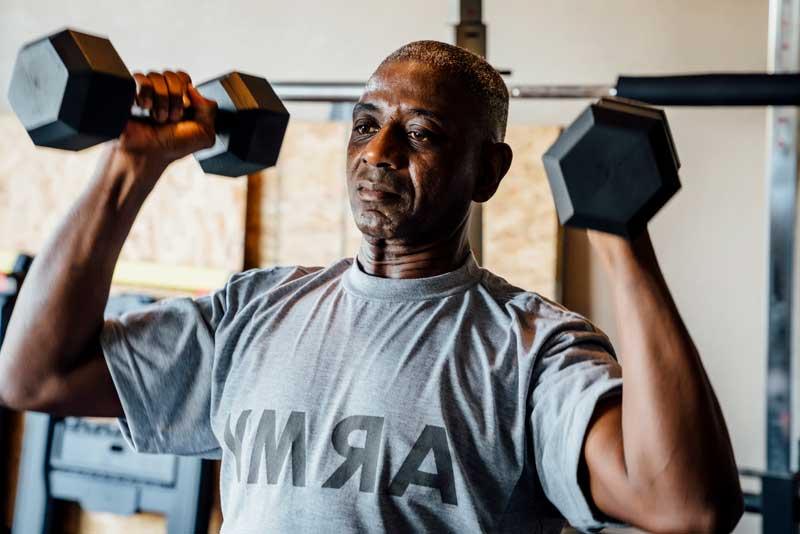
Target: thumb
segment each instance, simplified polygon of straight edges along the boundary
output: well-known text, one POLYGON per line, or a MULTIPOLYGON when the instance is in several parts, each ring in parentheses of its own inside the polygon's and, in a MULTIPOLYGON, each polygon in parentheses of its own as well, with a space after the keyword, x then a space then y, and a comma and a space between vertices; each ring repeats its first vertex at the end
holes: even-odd
POLYGON ((217 108, 217 105, 215 101, 207 99, 201 95, 194 86, 192 83, 187 86, 187 92, 191 105, 195 111, 195 119, 196 121, 205 123, 213 126, 217 108))

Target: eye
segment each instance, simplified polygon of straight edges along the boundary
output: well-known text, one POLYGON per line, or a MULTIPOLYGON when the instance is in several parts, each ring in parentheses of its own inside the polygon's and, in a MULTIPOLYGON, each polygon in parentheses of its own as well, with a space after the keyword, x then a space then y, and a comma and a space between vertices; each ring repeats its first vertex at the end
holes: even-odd
POLYGON ((376 125, 368 123, 361 123, 355 125, 353 129, 357 134, 361 135, 365 135, 376 132, 378 129, 376 125))
POLYGON ((417 141, 423 141, 427 140, 431 137, 428 132, 423 130, 412 130, 408 132, 409 137, 417 141))

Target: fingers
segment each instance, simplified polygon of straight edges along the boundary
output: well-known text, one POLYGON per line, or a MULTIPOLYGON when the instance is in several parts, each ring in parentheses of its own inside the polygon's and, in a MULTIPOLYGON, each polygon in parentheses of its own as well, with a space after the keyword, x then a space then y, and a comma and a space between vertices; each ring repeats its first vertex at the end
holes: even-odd
POLYGON ((167 71, 163 74, 166 82, 169 95, 168 99, 169 103, 169 119, 174 122, 180 120, 183 115, 184 107, 183 98, 186 92, 186 85, 176 73, 171 71, 167 71))
MULTIPOLYGON (((176 74, 181 80, 186 89, 192 82, 191 78, 186 72, 182 71, 177 71, 176 74)), ((183 99, 183 104, 184 108, 190 107, 191 102, 185 89, 182 99, 183 99)))
POLYGON ((150 117, 160 124, 168 121, 175 122, 182 120, 186 109, 190 107, 195 108, 195 120, 200 120, 212 124, 216 109, 216 103, 203 97, 193 86, 191 78, 185 71, 165 71, 161 73, 150 71, 146 75, 138 72, 133 74, 137 86, 136 103, 139 107, 149 110, 150 117))
POLYGON ((195 110, 195 120, 205 123, 213 126, 217 109, 217 105, 215 101, 204 98, 193 85, 189 85, 187 93, 192 106, 195 110))
POLYGON ((169 116, 169 92, 166 81, 163 75, 155 72, 148 72, 147 77, 153 88, 153 105, 151 109, 151 117, 158 122, 165 122, 169 116))
POLYGON ((137 106, 146 109, 150 109, 153 104, 153 88, 149 79, 143 74, 138 72, 133 74, 134 79, 136 83, 136 97, 135 101, 137 106))

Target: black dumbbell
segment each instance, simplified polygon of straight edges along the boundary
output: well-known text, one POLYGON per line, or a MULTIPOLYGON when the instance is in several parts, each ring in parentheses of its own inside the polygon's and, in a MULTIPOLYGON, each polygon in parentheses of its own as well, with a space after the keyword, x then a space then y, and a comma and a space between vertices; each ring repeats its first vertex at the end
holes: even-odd
POLYGON ((616 98, 603 98, 582 112, 545 153, 543 160, 560 221, 564 225, 593 229, 633 238, 642 232, 651 218, 681 187, 678 172, 680 164, 664 111, 631 100, 616 98))
MULTIPOLYGON (((118 137, 131 117, 135 91, 135 81, 108 39, 101 37, 66 29, 27 44, 22 47, 16 59, 8 96, 10 103, 35 145, 75 151, 118 137)), ((194 154, 205 172, 230 176, 239 176, 259 171, 276 163, 289 118, 287 110, 264 78, 236 72, 231 72, 197 86, 199 93, 218 103, 215 144, 210 148, 194 154)))

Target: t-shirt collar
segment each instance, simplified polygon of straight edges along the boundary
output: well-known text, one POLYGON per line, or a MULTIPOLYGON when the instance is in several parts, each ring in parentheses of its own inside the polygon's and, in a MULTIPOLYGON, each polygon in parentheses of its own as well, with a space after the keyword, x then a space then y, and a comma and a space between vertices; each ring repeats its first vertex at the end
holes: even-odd
POLYGON ((344 274, 343 283, 346 290, 354 295, 369 299, 403 301, 423 300, 440 298, 463 292, 477 283, 481 277, 481 270, 471 250, 464 262, 459 268, 452 271, 431 277, 402 279, 381 277, 367 274, 358 266, 358 259, 357 254, 352 260, 350 267, 344 274))

